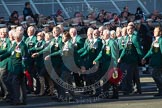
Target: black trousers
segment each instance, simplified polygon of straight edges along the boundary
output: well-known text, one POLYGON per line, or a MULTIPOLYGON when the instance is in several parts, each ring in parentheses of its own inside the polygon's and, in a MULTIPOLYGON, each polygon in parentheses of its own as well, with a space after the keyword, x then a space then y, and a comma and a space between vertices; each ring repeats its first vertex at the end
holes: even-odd
POLYGON ((8 96, 9 95, 8 86, 9 88, 6 78, 7 80, 8 74, 8 73, 6 69, 4 68, 0 68, 0 82, 3 93, 2 92, 3 96, 8 96))
POLYGON ((22 102, 26 103, 26 96, 27 98, 26 90, 25 77, 23 73, 19 74, 17 74, 9 73, 8 80, 8 81, 10 85, 10 90, 9 90, 11 93, 11 100, 13 100, 13 103, 18 103, 22 102), (23 97, 20 97, 21 96, 23 97))
POLYGON ((162 68, 153 68, 152 75, 153 78, 156 84, 159 91, 158 91, 161 95, 162 93, 162 68))

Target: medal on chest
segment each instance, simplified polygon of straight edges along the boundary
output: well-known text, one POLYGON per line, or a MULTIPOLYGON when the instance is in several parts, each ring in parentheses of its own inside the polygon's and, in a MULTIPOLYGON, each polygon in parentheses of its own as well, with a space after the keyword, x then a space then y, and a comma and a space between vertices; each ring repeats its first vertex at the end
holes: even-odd
POLYGON ((122 39, 122 44, 121 42, 123 48, 125 45, 124 39, 122 39))
POLYGON ((34 46, 32 45, 34 45, 32 41, 31 40, 28 44, 30 48, 34 46))
POLYGON ((106 54, 110 54, 110 47, 108 46, 105 47, 106 51, 106 54))
POLYGON ((16 47, 14 51, 12 53, 13 56, 15 52, 15 54, 16 58, 20 58, 21 56, 21 49, 18 47, 16 47))
POLYGON ((129 50, 133 49, 132 48, 132 41, 128 41, 127 48, 129 50))

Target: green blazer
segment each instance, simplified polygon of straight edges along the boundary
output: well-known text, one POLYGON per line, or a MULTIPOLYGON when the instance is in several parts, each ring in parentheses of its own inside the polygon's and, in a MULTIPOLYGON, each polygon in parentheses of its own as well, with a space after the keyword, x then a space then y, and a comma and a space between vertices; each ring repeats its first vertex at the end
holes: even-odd
POLYGON ((102 64, 102 71, 106 72, 108 69, 110 65, 110 62, 111 64, 112 62, 111 67, 117 67, 117 61, 119 54, 119 50, 116 42, 114 41, 116 40, 109 39, 107 43, 108 44, 103 45, 103 47, 99 54, 95 59, 94 61, 97 62, 101 62, 102 64))
POLYGON ((86 62, 83 62, 82 65, 83 65, 87 68, 90 68, 94 65, 92 64, 95 58, 97 57, 101 50, 103 45, 102 41, 99 37, 96 42, 92 44, 89 43, 86 49, 83 53, 80 54, 82 55, 80 55, 82 59, 86 59, 86 62))
POLYGON ((34 36, 30 39, 29 37, 25 40, 25 44, 26 44, 28 49, 32 48, 33 47, 34 47, 37 42, 37 38, 38 37, 34 36))
POLYGON ((119 39, 118 40, 118 45, 120 53, 121 55, 122 50, 123 50, 126 43, 126 38, 128 38, 123 36, 119 39))
POLYGON ((62 65, 62 67, 63 73, 65 69, 67 72, 67 70, 71 72, 73 71, 77 72, 80 71, 80 67, 79 69, 75 62, 74 53, 74 49, 75 51, 74 44, 70 41, 72 40, 68 40, 67 42, 68 44, 68 48, 65 49, 67 50, 64 49, 65 45, 65 43, 62 44, 62 48, 56 52, 53 52, 51 55, 51 57, 55 56, 59 56, 57 55, 61 56, 62 62, 63 60, 62 65))
POLYGON ((22 41, 21 42, 18 46, 15 42, 12 48, 4 54, 2 55, 1 55, 0 59, 3 60, 9 57, 9 62, 8 60, 9 67, 8 65, 9 69, 7 70, 10 70, 8 71, 14 74, 19 74, 23 72, 24 72, 24 70, 28 69, 29 63, 29 59, 28 61, 29 56, 28 51, 26 44, 22 41))
MULTIPOLYGON (((6 40, 2 42, 0 39, 0 55, 2 55, 7 52, 8 49, 9 51, 10 45, 10 40, 7 38, 4 39, 6 40)), ((0 68, 7 68, 8 59, 6 59, 2 61, 0 63, 0 68)))
POLYGON ((138 64, 138 60, 140 59, 141 60, 143 56, 143 52, 141 46, 141 44, 140 44, 138 36, 135 34, 134 33, 131 37, 131 41, 129 43, 129 38, 127 35, 126 39, 126 43, 123 50, 120 55, 120 57, 121 61, 129 64, 138 64))
POLYGON ((144 60, 145 59, 150 57, 150 66, 157 68, 162 68, 162 37, 159 37, 158 41, 159 47, 155 47, 153 43, 155 42, 153 42, 151 47, 147 54, 144 56, 144 60))
POLYGON ((44 40, 40 40, 42 41, 37 41, 37 42, 34 47, 30 48, 29 51, 33 53, 41 51, 43 49, 45 42, 44 40))
MULTIPOLYGON (((43 40, 39 41, 38 41, 34 47, 30 49, 29 48, 30 53, 36 53, 42 50, 43 50, 45 43, 45 41, 43 40)), ((34 59, 36 64, 37 68, 41 69, 44 65, 43 53, 42 55, 41 53, 41 55, 37 57, 34 59)))
POLYGON ((48 46, 42 50, 38 52, 39 55, 44 54, 46 53, 48 55, 51 56, 52 63, 53 65, 57 65, 61 63, 62 61, 62 60, 60 55, 53 56, 55 55, 52 54, 58 51, 62 48, 62 38, 60 35, 57 40, 57 42, 55 38, 53 38, 48 46), (47 53, 48 52, 48 54, 47 53))
POLYGON ((87 48, 90 42, 89 39, 86 39, 83 47, 80 49, 78 51, 79 54, 83 53, 87 48))
MULTIPOLYGON (((78 35, 76 37, 75 43, 73 43, 74 47, 74 58, 76 65, 80 66, 81 62, 80 54, 78 52, 82 47, 83 49, 84 43, 84 39, 82 38, 78 35)), ((71 41, 72 43, 72 38, 71 41)))

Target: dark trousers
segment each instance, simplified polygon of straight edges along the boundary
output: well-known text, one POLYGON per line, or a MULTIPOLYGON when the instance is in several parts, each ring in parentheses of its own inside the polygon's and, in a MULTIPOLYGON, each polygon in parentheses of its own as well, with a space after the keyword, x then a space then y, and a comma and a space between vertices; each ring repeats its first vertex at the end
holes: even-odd
POLYGON ((124 72, 125 75, 123 80, 122 81, 122 87, 125 92, 129 93, 133 92, 133 78, 135 78, 135 80, 134 80, 137 85, 137 87, 140 91, 141 87, 139 77, 138 68, 136 64, 129 64, 123 63, 120 65, 122 72, 124 72))
POLYGON ((49 88, 46 90, 49 91, 49 95, 53 95, 54 91, 54 82, 53 81, 47 72, 47 70, 45 68, 45 67, 41 69, 39 74, 40 88, 40 93, 38 94, 43 95, 45 92, 45 87, 49 88))
POLYGON ((0 68, 0 81, 2 88, 3 92, 3 96, 8 96, 9 95, 8 86, 7 80, 6 80, 8 76, 8 73, 6 69, 4 68, 0 68))
POLYGON ((64 82, 63 85, 59 85, 59 98, 64 98, 62 99, 68 98, 70 97, 66 96, 66 91, 70 92, 68 93, 73 97, 71 98, 75 98, 74 91, 71 90, 65 87, 66 84, 68 84, 72 85, 72 82, 74 82, 74 80, 73 76, 69 70, 64 66, 62 66, 62 71, 61 78, 64 82))
POLYGON ((22 102, 26 103, 26 91, 25 78, 23 74, 24 73, 18 74, 9 73, 8 80, 10 83, 10 88, 11 96, 11 100, 13 100, 13 103, 18 103, 22 102), (21 96, 23 97, 20 97, 21 96))
POLYGON ((157 88, 160 90, 158 91, 161 95, 162 93, 162 68, 153 68, 152 75, 153 78, 157 86, 157 88))

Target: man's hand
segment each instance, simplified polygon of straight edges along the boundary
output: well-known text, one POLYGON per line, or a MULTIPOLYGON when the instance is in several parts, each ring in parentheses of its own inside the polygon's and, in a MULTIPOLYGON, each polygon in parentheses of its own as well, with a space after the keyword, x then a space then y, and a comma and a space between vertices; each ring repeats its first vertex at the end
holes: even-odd
POLYGON ((50 59, 50 58, 49 54, 48 56, 47 56, 43 59, 48 60, 50 59))
POLYGON ((94 61, 93 60, 93 65, 96 65, 98 63, 94 61))
POLYGON ((119 64, 121 61, 120 57, 117 61, 119 64))
POLYGON ((141 63, 143 66, 146 62, 146 60, 144 59, 143 60, 142 58, 141 63))
POLYGON ((38 56, 40 54, 36 53, 33 53, 32 56, 32 58, 34 58, 38 56))
POLYGON ((86 70, 87 69, 83 66, 81 66, 81 71, 83 74, 86 70))

